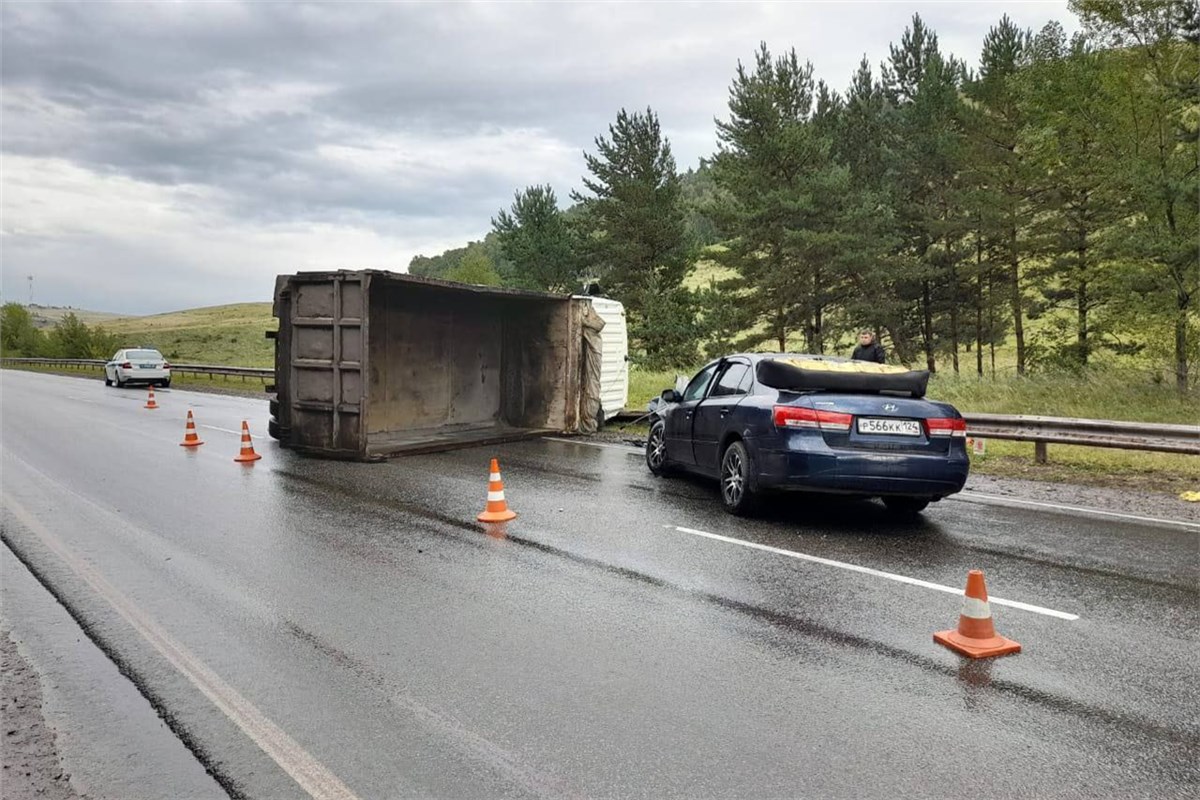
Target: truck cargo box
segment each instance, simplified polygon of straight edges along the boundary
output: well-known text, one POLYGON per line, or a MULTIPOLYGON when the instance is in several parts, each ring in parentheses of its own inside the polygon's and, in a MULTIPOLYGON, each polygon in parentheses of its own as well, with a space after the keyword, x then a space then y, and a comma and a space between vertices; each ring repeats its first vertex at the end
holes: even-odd
POLYGON ((601 390, 595 367, 603 358, 595 332, 605 327, 588 298, 467 285, 389 272, 367 270, 301 273, 278 277, 273 312, 280 322, 276 340, 276 413, 272 431, 284 446, 315 455, 366 460, 557 433, 592 431, 599 415, 601 390))

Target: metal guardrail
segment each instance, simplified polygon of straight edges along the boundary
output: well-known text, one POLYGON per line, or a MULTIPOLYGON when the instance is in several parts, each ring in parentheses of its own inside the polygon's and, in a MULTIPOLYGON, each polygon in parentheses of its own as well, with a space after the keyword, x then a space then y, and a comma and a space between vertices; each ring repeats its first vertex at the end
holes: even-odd
MULTIPOLYGON (((268 368, 258 368, 230 366, 171 363, 171 369, 173 373, 185 374, 250 378, 256 378, 266 381, 273 380, 275 370, 268 368)), ((101 359, 63 359, 41 358, 6 358, 1 359, 4 364, 24 364, 70 368, 102 368, 108 361, 101 359)))
POLYGON ((1145 451, 1200 455, 1200 425, 1187 425, 1015 415, 980 413, 964 413, 968 435, 986 439, 1035 442, 1035 460, 1039 463, 1046 463, 1048 444, 1064 444, 1145 451))
MULTIPOLYGON (((1059 444, 1196 455, 1200 455, 1200 425, 1186 425, 981 413, 964 413, 970 436, 987 439, 1033 442, 1035 446, 1035 461, 1046 463, 1048 444, 1059 444)), ((266 382, 274 378, 274 369, 190 364, 172 364, 172 372, 187 374, 259 378, 266 382)), ((107 361, 100 359, 2 358, 3 363, 44 365, 68 368, 102 367, 107 361)), ((626 410, 613 418, 613 422, 632 422, 646 417, 646 413, 626 410)))

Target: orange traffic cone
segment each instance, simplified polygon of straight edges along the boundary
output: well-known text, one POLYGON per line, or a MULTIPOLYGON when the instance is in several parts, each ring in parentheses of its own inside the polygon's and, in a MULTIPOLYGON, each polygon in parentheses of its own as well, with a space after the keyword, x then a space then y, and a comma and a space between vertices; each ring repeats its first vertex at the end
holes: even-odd
POLYGON ((158 409, 159 407, 156 403, 153 384, 149 388, 149 392, 147 402, 143 407, 147 409, 158 409))
POLYGON ((199 439, 193 417, 193 413, 189 408, 187 416, 184 440, 179 445, 187 448, 201 446, 204 442, 199 439))
POLYGON ((934 641, 970 658, 983 658, 1018 653, 1021 649, 1021 644, 998 635, 995 630, 990 610, 983 572, 979 570, 969 570, 963 605, 957 629, 938 632, 933 634, 934 641))
POLYGON ((477 518, 479 522, 504 522, 516 518, 517 514, 509 509, 505 499, 504 490, 497 459, 492 458, 490 468, 490 477, 486 508, 477 518))
POLYGON ((257 454, 253 447, 252 441, 247 422, 243 420, 241 435, 241 447, 240 454, 234 458, 234 462, 249 463, 261 459, 261 455, 257 454))

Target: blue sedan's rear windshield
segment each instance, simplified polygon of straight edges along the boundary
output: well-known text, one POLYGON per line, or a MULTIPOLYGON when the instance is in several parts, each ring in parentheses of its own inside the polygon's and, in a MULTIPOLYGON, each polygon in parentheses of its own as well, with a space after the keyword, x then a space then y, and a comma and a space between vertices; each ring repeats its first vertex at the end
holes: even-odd
POLYGON ((152 350, 131 350, 126 353, 126 358, 130 360, 149 361, 159 361, 163 360, 163 356, 158 351, 152 350))

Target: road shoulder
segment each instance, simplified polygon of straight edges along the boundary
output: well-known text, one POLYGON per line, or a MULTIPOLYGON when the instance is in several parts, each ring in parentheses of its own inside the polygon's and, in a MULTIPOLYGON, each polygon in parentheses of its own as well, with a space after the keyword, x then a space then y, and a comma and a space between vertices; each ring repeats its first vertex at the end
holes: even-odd
POLYGON ((0 649, 3 659, 3 778, 5 798, 146 798, 223 798, 228 797, 134 687, 7 547, 0 546, 0 572, 2 576, 0 623, 0 649))
POLYGON ((1127 515, 1200 523, 1200 503, 1187 502, 1173 495, 1138 489, 1123 489, 998 477, 972 472, 961 498, 982 495, 998 496, 1058 506, 1094 509, 1127 515))

